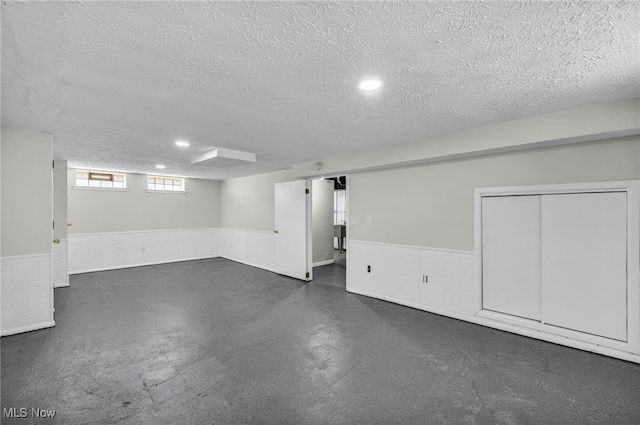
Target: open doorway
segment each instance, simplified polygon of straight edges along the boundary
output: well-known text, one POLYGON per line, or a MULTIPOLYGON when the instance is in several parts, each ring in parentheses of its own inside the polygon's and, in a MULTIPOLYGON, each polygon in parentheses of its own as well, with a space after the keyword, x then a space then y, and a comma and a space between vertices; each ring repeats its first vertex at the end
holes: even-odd
POLYGON ((334 228, 334 262, 345 267, 346 267, 347 243, 347 176, 340 176, 327 179, 334 182, 334 218, 333 222, 334 228))
POLYGON ((348 206, 347 185, 347 176, 335 176, 312 180, 312 200, 313 254, 313 263, 314 267, 331 264, 335 264, 346 268, 347 252, 348 220, 347 210, 348 206))

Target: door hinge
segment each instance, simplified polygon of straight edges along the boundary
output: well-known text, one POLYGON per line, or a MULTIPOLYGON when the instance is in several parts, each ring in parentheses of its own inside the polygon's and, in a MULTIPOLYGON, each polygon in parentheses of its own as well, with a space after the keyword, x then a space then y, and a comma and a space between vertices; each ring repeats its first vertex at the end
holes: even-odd
POLYGON ((305 194, 309 194, 310 192, 310 191, 307 187, 305 190, 305 194))
POLYGON ((53 225, 52 226, 53 230, 55 230, 55 221, 52 222, 53 225))
POLYGON ((309 278, 310 277, 310 273, 308 272, 306 272, 306 278, 309 278))
POLYGON ((52 161, 52 169, 55 169, 55 161, 52 161))

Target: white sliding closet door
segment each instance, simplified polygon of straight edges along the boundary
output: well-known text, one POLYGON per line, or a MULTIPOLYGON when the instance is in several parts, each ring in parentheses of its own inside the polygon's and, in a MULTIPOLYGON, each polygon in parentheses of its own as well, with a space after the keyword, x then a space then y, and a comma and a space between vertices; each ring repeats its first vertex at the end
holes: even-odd
POLYGON ((483 197, 482 202, 482 228, 483 308, 489 310, 540 321, 540 221, 541 196, 537 195, 531 196, 515 196, 483 197))
POLYGON ((626 193, 618 192, 544 195, 542 199, 542 320, 548 324, 624 341, 627 340, 627 252, 626 193))

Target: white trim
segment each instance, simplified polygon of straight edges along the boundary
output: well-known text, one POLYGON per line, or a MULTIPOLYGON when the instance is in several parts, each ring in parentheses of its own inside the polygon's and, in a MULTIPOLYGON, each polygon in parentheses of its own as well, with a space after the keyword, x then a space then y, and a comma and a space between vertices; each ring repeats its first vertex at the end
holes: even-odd
POLYGON ((4 260, 7 259, 24 258, 24 259, 40 257, 52 257, 53 253, 51 251, 50 253, 34 254, 24 255, 4 256, 0 257, 0 259, 4 260))
POLYGON ((272 235, 275 233, 272 231, 257 230, 245 229, 236 228, 224 227, 220 227, 220 229, 230 230, 237 231, 249 232, 254 233, 263 233, 272 235))
POLYGON ((241 260, 231 257, 223 255, 219 257, 222 258, 238 263, 257 268, 270 272, 275 273, 277 273, 274 269, 265 267, 257 264, 241 260))
MULTIPOLYGON (((192 228, 170 229, 157 229, 141 230, 129 231, 107 232, 89 233, 85 233, 69 234, 69 238, 73 238, 78 237, 107 235, 128 234, 142 233, 157 232, 166 232, 187 231, 200 230, 223 229, 220 227, 201 227, 197 228, 192 228)), ((270 233, 269 231, 264 233, 270 233)))
POLYGON ((150 193, 169 194, 185 194, 189 193, 185 190, 181 191, 177 191, 157 190, 151 190, 147 189, 146 188, 145 193, 150 193))
POLYGON ((73 184, 72 189, 77 190, 91 190, 102 191, 123 192, 127 192, 130 190, 127 188, 116 188, 100 187, 78 186, 74 185, 73 184))
POLYGON ((72 275, 97 272, 102 271, 125 269, 155 265, 174 263, 181 262, 200 260, 216 258, 222 257, 219 255, 217 256, 191 257, 188 258, 174 259, 162 261, 131 264, 96 268, 74 271, 68 274, 72 275))
POLYGON ((589 182, 585 183, 550 184, 546 185, 515 186, 482 188, 476 188, 475 193, 481 196, 506 196, 523 195, 546 194, 577 193, 602 192, 603 191, 626 191, 640 187, 640 180, 625 180, 623 181, 589 182))
POLYGON ((66 287, 70 287, 70 283, 68 282, 64 282, 66 283, 55 283, 54 285, 54 289, 66 287))
POLYGON ((55 326, 55 320, 44 322, 37 324, 31 325, 18 328, 10 329, 2 332, 1 336, 7 336, 37 330, 43 329, 55 326))
POLYGON ((474 254, 474 252, 472 251, 443 248, 439 248, 427 247, 411 245, 398 244, 388 243, 375 242, 360 240, 353 240, 353 242, 357 243, 388 247, 405 248, 410 248, 414 249, 427 250, 437 252, 446 252, 462 254, 474 254))
POLYGON ((531 332, 538 332, 542 334, 553 335, 562 338, 600 346, 604 346, 621 351, 628 352, 633 349, 627 342, 589 334, 564 328, 557 327, 533 320, 517 317, 507 314, 486 310, 480 310, 475 316, 494 322, 507 325, 509 327, 513 327, 525 329, 531 332))
POLYGON ((306 258, 306 267, 308 276, 305 281, 313 281, 313 256, 312 233, 313 233, 312 226, 312 179, 305 179, 307 195, 305 198, 306 204, 305 210, 306 218, 305 216, 306 224, 306 249, 307 253, 306 258))
POLYGON ((335 262, 332 258, 331 260, 327 260, 313 263, 312 266, 313 267, 317 267, 332 264, 335 262))

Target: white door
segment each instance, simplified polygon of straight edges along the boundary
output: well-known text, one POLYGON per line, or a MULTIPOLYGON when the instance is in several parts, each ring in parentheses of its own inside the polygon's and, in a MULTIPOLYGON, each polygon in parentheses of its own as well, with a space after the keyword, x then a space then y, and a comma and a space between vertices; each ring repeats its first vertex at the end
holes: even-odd
POLYGON ((627 252, 626 193, 618 192, 592 193, 547 195, 542 198, 542 316, 544 323, 623 341, 627 341, 627 252))
POLYGON ((512 196, 486 197, 482 199, 482 240, 483 308, 490 310, 535 320, 540 320, 540 195, 531 196, 512 196))
POLYGON ((311 223, 310 216, 311 208, 310 181, 306 180, 293 181, 275 184, 275 271, 280 274, 307 281, 312 279, 311 254, 311 223))

